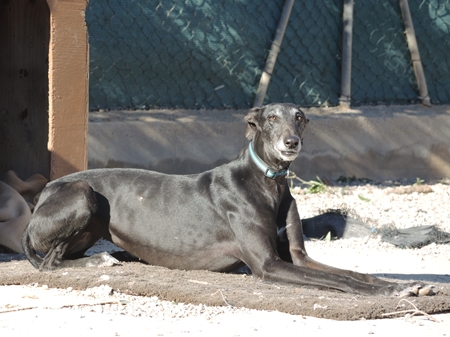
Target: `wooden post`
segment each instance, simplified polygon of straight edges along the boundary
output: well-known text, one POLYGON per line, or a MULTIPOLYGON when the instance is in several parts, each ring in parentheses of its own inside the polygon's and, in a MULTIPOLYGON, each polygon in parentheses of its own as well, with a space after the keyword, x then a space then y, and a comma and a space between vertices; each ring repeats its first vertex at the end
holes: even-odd
POLYGON ((87 168, 87 144, 88 110, 89 50, 88 51, 87 29, 85 21, 85 10, 87 6, 87 0, 47 0, 50 10, 51 31, 49 53, 49 127, 48 148, 50 152, 51 167, 50 180, 87 168))

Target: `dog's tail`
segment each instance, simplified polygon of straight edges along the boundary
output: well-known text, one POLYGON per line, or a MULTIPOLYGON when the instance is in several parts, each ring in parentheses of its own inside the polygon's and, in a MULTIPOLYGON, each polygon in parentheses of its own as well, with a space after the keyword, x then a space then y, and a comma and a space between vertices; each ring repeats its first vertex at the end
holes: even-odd
POLYGON ((39 256, 34 248, 31 243, 30 236, 28 230, 28 226, 27 226, 24 231, 23 235, 22 236, 22 247, 27 258, 30 262, 36 269, 40 269, 40 267, 43 261, 43 259, 39 256))

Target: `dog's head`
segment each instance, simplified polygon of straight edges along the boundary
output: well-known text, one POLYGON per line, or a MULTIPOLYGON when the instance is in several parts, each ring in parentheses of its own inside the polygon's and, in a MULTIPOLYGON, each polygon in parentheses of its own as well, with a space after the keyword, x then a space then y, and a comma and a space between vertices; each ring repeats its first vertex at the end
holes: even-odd
POLYGON ((263 141, 264 147, 264 152, 271 158, 281 161, 292 161, 296 158, 302 147, 303 140, 302 135, 304 129, 309 121, 301 109, 296 105, 289 103, 275 103, 260 107, 252 108, 245 117, 247 124, 246 135, 247 139, 255 141, 254 143, 263 141))

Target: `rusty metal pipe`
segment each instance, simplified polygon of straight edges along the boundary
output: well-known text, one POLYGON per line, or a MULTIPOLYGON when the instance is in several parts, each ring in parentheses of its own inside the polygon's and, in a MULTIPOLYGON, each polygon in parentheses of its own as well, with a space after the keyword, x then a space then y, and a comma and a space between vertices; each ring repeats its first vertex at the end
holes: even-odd
POLYGON ((278 55, 280 51, 281 45, 290 16, 295 0, 286 0, 284 5, 275 35, 267 58, 265 67, 262 73, 253 106, 256 107, 262 105, 268 88, 271 77, 276 61, 278 55))
POLYGON ((354 4, 353 0, 345 0, 343 8, 343 22, 342 49, 341 72, 341 91, 339 99, 339 105, 341 109, 347 109, 350 107, 351 99, 351 78, 352 56, 352 48, 353 26, 353 12, 354 4))
POLYGON ((409 6, 408 0, 399 0, 400 7, 404 25, 408 46, 410 52, 413 65, 414 72, 418 86, 419 93, 422 104, 426 106, 431 106, 430 98, 429 98, 427 86, 419 51, 416 38, 409 6))

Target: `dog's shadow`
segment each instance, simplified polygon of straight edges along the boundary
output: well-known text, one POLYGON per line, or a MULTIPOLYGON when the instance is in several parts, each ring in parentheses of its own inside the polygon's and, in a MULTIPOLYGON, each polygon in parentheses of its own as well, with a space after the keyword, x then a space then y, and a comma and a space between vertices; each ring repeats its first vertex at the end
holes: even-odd
POLYGON ((420 281, 425 282, 430 284, 437 283, 445 283, 450 284, 450 274, 407 274, 385 273, 376 273, 371 275, 381 278, 385 278, 394 280, 407 281, 420 281))
POLYGON ((21 261, 27 259, 24 253, 17 253, 13 252, 6 248, 2 247, 0 247, 0 263, 3 262, 21 261))

